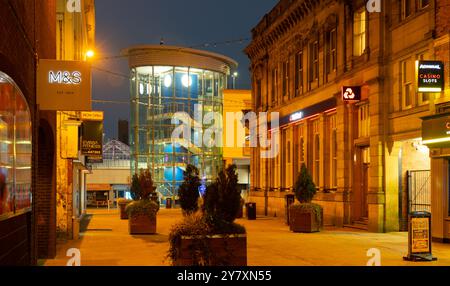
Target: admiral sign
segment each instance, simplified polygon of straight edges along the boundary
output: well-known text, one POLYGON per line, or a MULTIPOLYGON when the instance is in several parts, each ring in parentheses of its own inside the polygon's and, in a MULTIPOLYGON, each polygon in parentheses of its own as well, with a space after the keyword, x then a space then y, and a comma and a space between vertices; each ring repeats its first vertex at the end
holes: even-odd
POLYGON ((47 60, 43 59, 39 61, 38 71, 37 94, 37 100, 40 110, 67 111, 91 111, 91 71, 88 63, 80 61, 67 61, 47 60))
POLYGON ((418 92, 427 93, 436 93, 444 91, 444 85, 445 81, 444 76, 444 66, 443 62, 439 61, 416 61, 417 80, 418 92))
POLYGON ((342 89, 342 97, 343 101, 348 102, 357 102, 361 101, 361 86, 343 86, 342 89))

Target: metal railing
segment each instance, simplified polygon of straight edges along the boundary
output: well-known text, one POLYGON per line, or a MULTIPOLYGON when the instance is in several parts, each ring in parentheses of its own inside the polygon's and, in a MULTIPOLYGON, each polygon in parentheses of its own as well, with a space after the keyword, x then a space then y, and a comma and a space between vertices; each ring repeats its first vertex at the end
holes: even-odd
POLYGON ((429 170, 416 170, 412 171, 408 171, 408 202, 409 212, 424 211, 431 212, 431 194, 430 175, 431 175, 429 170))

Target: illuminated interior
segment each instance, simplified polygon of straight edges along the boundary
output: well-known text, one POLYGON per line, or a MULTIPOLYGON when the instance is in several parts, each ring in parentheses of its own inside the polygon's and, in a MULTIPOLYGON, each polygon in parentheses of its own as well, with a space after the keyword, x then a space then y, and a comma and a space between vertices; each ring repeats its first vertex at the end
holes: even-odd
POLYGON ((206 113, 214 111, 222 115, 223 103, 223 90, 226 85, 226 76, 222 73, 200 69, 184 67, 151 66, 132 68, 131 91, 131 126, 130 131, 131 153, 131 168, 133 174, 147 168, 151 170, 155 184, 162 196, 172 196, 177 194, 177 190, 183 180, 183 172, 188 164, 193 164, 199 168, 201 176, 205 183, 214 179, 222 166, 222 147, 205 147, 202 140, 204 132, 214 124, 200 124, 198 129, 191 128, 191 140, 181 139, 172 139, 172 133, 179 125, 179 121, 172 122, 173 115, 178 112, 185 112, 198 124, 200 116, 195 117, 195 110, 198 109, 202 119, 206 113))
POLYGON ((10 78, 5 74, 0 71, 0 183, 5 184, 5 188, 0 192, 0 218, 19 212, 30 210, 31 206, 31 169, 32 147, 32 133, 30 112, 26 101, 22 93, 10 78))

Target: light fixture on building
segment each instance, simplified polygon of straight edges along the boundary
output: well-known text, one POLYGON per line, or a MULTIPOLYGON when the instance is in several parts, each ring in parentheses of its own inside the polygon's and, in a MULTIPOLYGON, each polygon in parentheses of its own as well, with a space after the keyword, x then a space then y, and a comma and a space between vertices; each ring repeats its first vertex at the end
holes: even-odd
POLYGON ((89 59, 91 59, 95 56, 95 52, 92 50, 88 50, 86 53, 86 57, 89 59))
POLYGON ((190 77, 186 74, 182 76, 182 83, 184 87, 190 87, 192 84, 192 78, 190 77))
POLYGON ((167 89, 168 88, 172 85, 172 76, 170 75, 166 75, 164 78, 164 85, 167 89))
POLYGON ((144 86, 141 82, 139 85, 139 91, 140 95, 143 95, 144 93, 144 86))

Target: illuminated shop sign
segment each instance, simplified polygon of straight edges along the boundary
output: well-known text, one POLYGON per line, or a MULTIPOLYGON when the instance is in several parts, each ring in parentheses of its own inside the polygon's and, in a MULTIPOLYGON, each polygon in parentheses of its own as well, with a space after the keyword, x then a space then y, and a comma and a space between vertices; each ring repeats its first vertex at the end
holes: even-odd
POLYGON ((358 102, 360 101, 362 96, 361 91, 361 86, 343 86, 342 89, 342 97, 343 101, 350 102, 358 102))
POLYGON ((438 148, 443 148, 450 147, 450 114, 446 114, 444 115, 437 115, 421 118, 423 119, 422 126, 422 136, 423 144, 438 148))
POLYGON ((37 100, 40 110, 67 111, 91 111, 91 69, 88 63, 80 61, 63 61, 40 59, 37 73, 37 100))
POLYGON ((304 113, 302 112, 297 112, 293 114, 290 117, 290 122, 297 121, 303 119, 303 117, 304 113))
POLYGON ((439 61, 417 61, 416 66, 417 80, 418 92, 427 93, 431 93, 442 92, 444 88, 445 81, 444 74, 444 66, 443 62, 439 61))
POLYGON ((92 159, 90 160, 95 160, 99 161, 102 156, 103 144, 103 112, 84 112, 80 115, 83 119, 82 127, 82 131, 81 154, 88 156, 92 159))
POLYGON ((317 114, 331 110, 337 106, 337 101, 334 97, 318 103, 317 104, 306 107, 303 109, 295 112, 289 115, 280 118, 280 126, 288 125, 288 124, 303 120, 309 117, 313 116, 317 114))

